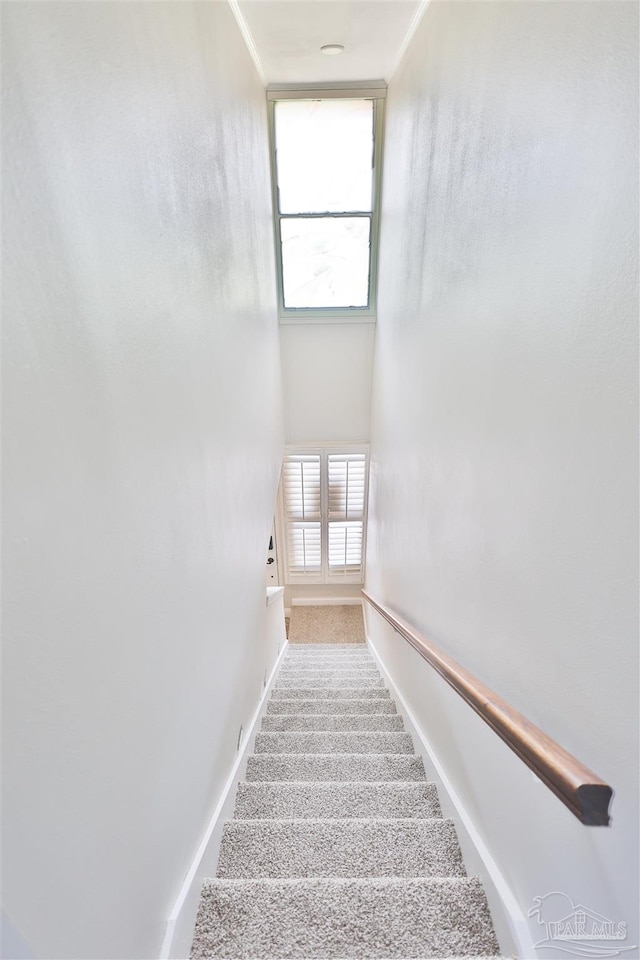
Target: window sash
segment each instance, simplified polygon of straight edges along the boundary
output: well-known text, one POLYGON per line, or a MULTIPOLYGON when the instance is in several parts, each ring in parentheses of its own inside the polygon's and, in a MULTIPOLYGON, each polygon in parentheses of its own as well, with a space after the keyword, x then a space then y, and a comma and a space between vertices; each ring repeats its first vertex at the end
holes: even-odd
POLYGON ((283 295, 285 309, 314 309, 311 304, 317 295, 314 289, 319 285, 325 289, 319 292, 327 302, 333 301, 333 309, 346 309, 359 306, 366 309, 370 295, 371 219, 369 215, 350 217, 329 215, 321 217, 290 216, 281 218, 280 230, 283 295), (331 235, 336 246, 330 255, 316 252, 331 235), (306 306, 297 306, 295 301, 302 299, 308 301, 306 306), (302 234, 297 236, 296 222, 300 223, 302 234), (365 232, 360 229, 364 220, 367 224, 365 232), (289 225, 294 229, 290 237, 289 225), (342 292, 342 303, 337 297, 342 292))
POLYGON ((288 99, 274 102, 274 159, 278 184, 278 210, 280 214, 326 213, 352 210, 371 213, 374 201, 374 175, 373 152, 375 131, 374 98, 355 96, 332 99, 321 96, 304 101, 288 99))

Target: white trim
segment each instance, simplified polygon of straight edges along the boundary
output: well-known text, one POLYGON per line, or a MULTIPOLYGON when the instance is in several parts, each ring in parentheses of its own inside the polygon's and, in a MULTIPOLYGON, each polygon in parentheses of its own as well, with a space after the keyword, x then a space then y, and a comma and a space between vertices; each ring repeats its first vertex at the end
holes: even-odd
POLYGON ((266 605, 269 606, 284 595, 284 587, 280 586, 275 586, 271 587, 266 587, 266 605))
POLYGON ((507 921, 520 958, 535 957, 535 949, 526 919, 512 889, 475 826, 462 801, 438 759, 429 741, 406 701, 396 686, 368 634, 365 634, 367 642, 391 690, 391 696, 399 702, 407 718, 417 734, 426 752, 468 835, 469 839, 475 848, 502 903, 507 921))
POLYGON ((375 80, 371 81, 343 82, 296 84, 269 84, 267 88, 267 101, 279 100, 315 99, 320 92, 322 95, 321 99, 385 99, 387 91, 387 84, 382 80, 375 80))
POLYGON ((221 794, 194 856, 166 923, 165 933, 160 952, 160 960, 169 960, 177 923, 195 877, 230 791, 236 784, 237 774, 251 740, 254 728, 259 717, 279 666, 288 645, 286 638, 283 646, 261 695, 253 716, 243 736, 243 744, 237 755, 221 794))
POLYGON ((290 454, 294 455, 308 452, 313 453, 325 448, 330 448, 331 453, 335 452, 354 453, 370 453, 370 443, 366 440, 341 441, 327 440, 313 442, 294 442, 285 444, 284 451, 285 456, 290 454))
POLYGON ((306 597, 292 598, 292 606, 329 606, 352 605, 362 605, 362 599, 357 597, 339 597, 320 597, 322 598, 306 597))
POLYGON ((318 324, 376 324, 378 315, 374 312, 365 312, 365 308, 343 308, 363 311, 360 315, 341 313, 337 310, 333 311, 329 310, 325 313, 301 308, 297 308, 297 315, 279 313, 279 321, 280 325, 295 324, 305 324, 309 325, 318 324))
POLYGON ((261 83, 265 88, 267 85, 267 79, 259 57, 255 43, 247 23, 240 9, 238 0, 228 0, 228 3, 244 40, 245 44, 258 73, 261 83))
POLYGON ((385 79, 389 82, 398 68, 413 38, 431 0, 421 0, 420 4, 413 17, 409 25, 408 29, 389 72, 385 79))

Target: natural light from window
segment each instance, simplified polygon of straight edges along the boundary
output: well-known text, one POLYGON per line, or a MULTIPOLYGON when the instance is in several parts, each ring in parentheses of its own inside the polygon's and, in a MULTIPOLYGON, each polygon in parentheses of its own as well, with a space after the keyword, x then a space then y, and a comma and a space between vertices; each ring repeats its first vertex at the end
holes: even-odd
POLYGON ((274 103, 273 124, 281 309, 294 311, 325 310, 350 311, 367 310, 371 305, 371 251, 374 232, 376 107, 373 99, 336 99, 279 100, 274 103))

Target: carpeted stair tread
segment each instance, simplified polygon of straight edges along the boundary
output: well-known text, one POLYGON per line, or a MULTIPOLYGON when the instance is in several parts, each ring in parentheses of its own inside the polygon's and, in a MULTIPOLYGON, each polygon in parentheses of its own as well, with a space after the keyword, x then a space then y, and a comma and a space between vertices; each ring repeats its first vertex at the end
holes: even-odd
POLYGON ((309 667, 312 668, 321 668, 327 665, 333 665, 347 668, 350 665, 355 668, 361 665, 377 665, 376 659, 367 651, 360 653, 338 653, 329 655, 319 653, 312 655, 303 656, 297 655, 285 655, 282 662, 291 666, 296 665, 300 669, 309 667))
POLYGON ((207 880, 204 884, 197 919, 192 951, 193 960, 210 958, 253 957, 269 960, 307 958, 311 960, 338 958, 423 958, 496 955, 499 951, 482 887, 476 878, 364 879, 316 878, 285 880, 207 880))
POLYGON ((376 665, 363 665, 324 665, 314 669, 283 665, 279 673, 279 678, 287 677, 293 679, 297 677, 307 680, 312 679, 348 679, 352 677, 361 679, 372 678, 379 678, 381 674, 376 665))
POLYGON ((373 686, 379 686, 382 678, 379 672, 371 669, 355 671, 351 670, 339 671, 281 671, 278 678, 278 683, 285 681, 290 686, 321 686, 326 684, 332 686, 338 681, 354 681, 354 685, 363 684, 373 686))
POLYGON ((217 877, 234 879, 303 877, 449 877, 466 875, 453 822, 442 818, 415 820, 359 819, 296 819, 228 820, 224 827, 217 872, 217 877))
POLYGON ((262 721, 262 730, 267 732, 284 731, 340 731, 344 732, 353 731, 404 731, 403 718, 396 714, 340 714, 336 715, 324 714, 298 714, 290 715, 266 715, 262 721))
POLYGON ((256 754, 325 754, 336 753, 361 754, 413 754, 413 743, 410 734, 402 732, 366 731, 337 732, 333 731, 316 731, 298 732, 280 731, 278 732, 261 732, 256 735, 254 750, 256 754))
POLYGON ((341 664, 367 662, 377 662, 369 650, 360 648, 356 650, 338 650, 329 653, 318 650, 314 651, 307 650, 303 655, 299 652, 290 652, 292 648, 290 646, 283 659, 283 662, 292 663, 296 662, 300 664, 329 663, 336 663, 341 664))
POLYGON ((323 676, 316 676, 297 673, 292 676, 280 675, 276 683, 276 689, 289 688, 287 687, 323 689, 327 688, 338 690, 344 687, 356 688, 361 687, 376 688, 384 686, 384 681, 379 674, 351 676, 343 677, 331 674, 323 676))
POLYGON ((289 664, 296 664, 303 666, 327 663, 333 663, 341 665, 353 664, 358 665, 363 663, 368 664, 376 664, 375 658, 368 650, 356 653, 352 653, 340 652, 332 654, 324 653, 309 653, 305 656, 285 654, 283 662, 289 664))
POLYGON ((370 781, 426 781, 426 776, 422 759, 412 754, 344 754, 339 753, 323 754, 271 754, 250 755, 247 762, 246 780, 253 781, 349 781, 355 780, 370 781))
POLYGON ((390 698, 389 690, 382 686, 351 686, 326 688, 316 687, 292 687, 286 686, 275 686, 272 692, 272 699, 342 699, 364 699, 379 698, 386 699, 390 698))
POLYGON ((365 645, 350 645, 339 647, 336 645, 324 645, 313 647, 311 645, 299 646, 293 644, 289 644, 285 653, 285 657, 289 659, 297 658, 301 660, 312 660, 316 658, 324 657, 328 659, 335 659, 343 657, 372 657, 373 655, 370 648, 365 645))
POLYGON ((340 667, 328 666, 318 670, 295 670, 291 667, 283 666, 278 676, 278 680, 304 680, 305 684, 309 680, 348 680, 352 677, 357 680, 381 678, 379 669, 374 665, 370 666, 348 667, 340 667))
POLYGON ((289 643, 287 651, 289 655, 301 655, 305 656, 309 653, 322 652, 330 653, 339 651, 351 653, 368 651, 368 647, 366 643, 319 643, 307 643, 301 644, 289 643))
POLYGON ((291 676, 295 674, 302 674, 305 676, 314 676, 321 673, 329 673, 337 675, 354 674, 365 676, 375 675, 380 676, 380 672, 376 664, 372 662, 360 663, 354 663, 351 660, 347 663, 330 663, 306 664, 300 667, 297 662, 289 663, 283 663, 280 672, 280 676, 291 676))
POLYGON ((350 658, 355 661, 366 659, 372 662, 375 659, 369 649, 360 647, 356 649, 343 649, 332 651, 328 649, 321 650, 307 648, 302 656, 299 650, 290 644, 284 656, 284 660, 290 662, 296 660, 299 662, 310 663, 320 660, 335 661, 343 661, 350 658))
POLYGON ((381 698, 371 699, 298 699, 286 700, 270 699, 267 705, 266 716, 285 714, 289 715, 300 714, 329 714, 333 715, 342 714, 397 714, 395 701, 381 698))
POLYGON ((242 782, 238 786, 234 816, 240 819, 261 818, 355 818, 359 817, 392 819, 409 818, 427 818, 442 816, 435 784, 427 782, 366 782, 360 781, 338 782, 242 782))
POLYGON ((299 657, 285 658, 282 663, 282 667, 293 670, 339 670, 378 669, 378 665, 373 658, 368 655, 360 656, 346 656, 333 658, 321 657, 310 659, 303 659, 299 657))

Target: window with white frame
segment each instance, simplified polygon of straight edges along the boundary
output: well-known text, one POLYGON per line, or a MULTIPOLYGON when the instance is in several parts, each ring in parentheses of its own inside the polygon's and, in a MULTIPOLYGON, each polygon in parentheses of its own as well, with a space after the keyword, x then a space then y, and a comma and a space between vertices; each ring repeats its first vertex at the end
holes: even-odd
POLYGON ((355 91, 307 92, 269 93, 279 306, 281 322, 295 322, 320 318, 329 319, 369 320, 375 317, 375 308, 382 123, 383 88, 359 93, 355 91))
POLYGON ((282 513, 284 524, 287 578, 288 582, 343 583, 361 583, 364 579, 364 550, 368 481, 368 450, 365 445, 344 447, 289 450, 283 461, 281 485, 282 513))

